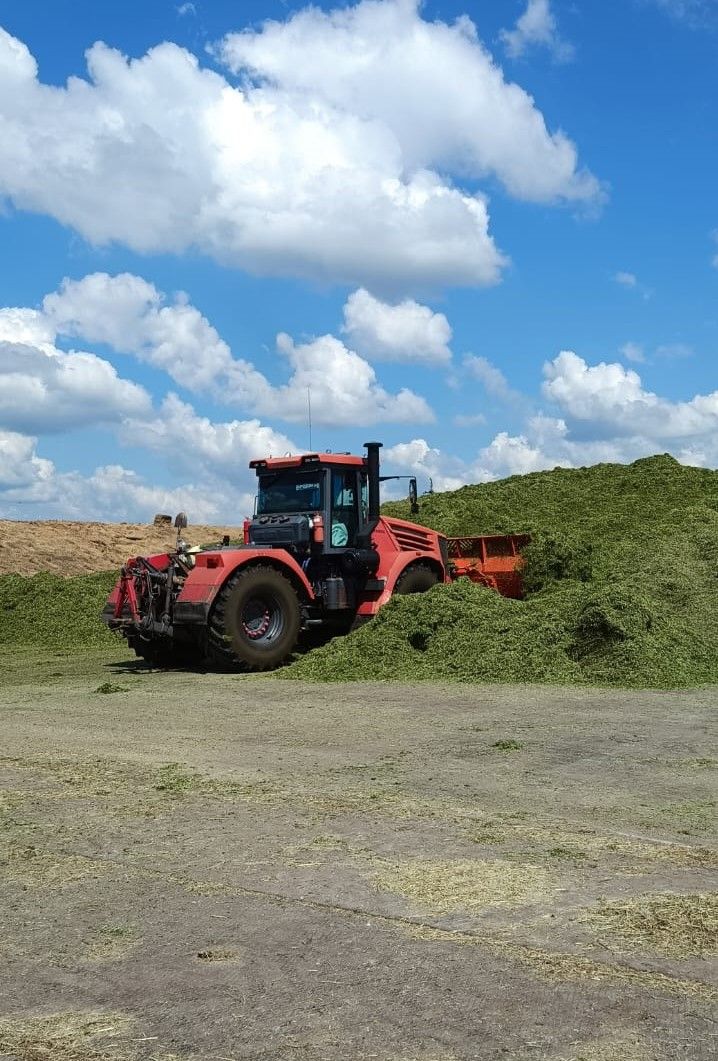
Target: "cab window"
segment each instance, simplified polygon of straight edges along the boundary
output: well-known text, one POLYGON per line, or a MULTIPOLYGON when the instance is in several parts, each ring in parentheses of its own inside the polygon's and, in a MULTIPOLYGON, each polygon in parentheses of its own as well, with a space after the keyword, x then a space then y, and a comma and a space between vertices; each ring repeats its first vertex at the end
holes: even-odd
POLYGON ((357 477, 355 473, 332 470, 331 542, 332 546, 337 548, 355 544, 358 527, 357 477))

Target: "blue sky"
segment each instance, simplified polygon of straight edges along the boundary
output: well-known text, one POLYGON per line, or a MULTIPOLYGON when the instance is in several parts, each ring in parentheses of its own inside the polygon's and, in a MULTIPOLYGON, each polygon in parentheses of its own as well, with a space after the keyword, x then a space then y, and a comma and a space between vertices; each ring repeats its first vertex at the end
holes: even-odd
POLYGON ((368 437, 384 440, 386 464, 441 489, 542 468, 625 460, 667 450, 686 463, 718 467, 718 399, 714 355, 718 341, 718 206, 717 199, 718 3, 714 0, 628 0, 620 5, 539 0, 457 3, 369 0, 357 4, 122 2, 8 0, 0 21, 0 517, 146 519, 159 509, 186 508, 196 520, 237 521, 251 505, 250 457, 308 446, 307 389, 311 390, 314 447, 358 450, 368 437))

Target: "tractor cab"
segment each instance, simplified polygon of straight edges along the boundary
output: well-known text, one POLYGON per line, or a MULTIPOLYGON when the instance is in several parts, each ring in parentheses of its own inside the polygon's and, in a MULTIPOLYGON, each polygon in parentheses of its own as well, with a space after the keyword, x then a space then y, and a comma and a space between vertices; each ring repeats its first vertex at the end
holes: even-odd
POLYGON ((255 514, 245 527, 245 544, 257 547, 279 547, 308 557, 322 555, 330 556, 361 547, 368 543, 374 521, 370 521, 369 474, 367 458, 343 454, 321 454, 313 453, 295 457, 269 458, 251 462, 259 480, 255 514))

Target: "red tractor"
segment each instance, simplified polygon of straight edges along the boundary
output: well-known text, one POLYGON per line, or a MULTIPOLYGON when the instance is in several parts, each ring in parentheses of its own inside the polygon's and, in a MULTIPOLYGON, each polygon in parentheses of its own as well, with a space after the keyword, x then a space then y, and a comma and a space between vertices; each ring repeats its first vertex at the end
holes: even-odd
MULTIPOLYGON (((176 549, 165 554, 129 559, 102 613, 109 628, 120 631, 138 655, 158 664, 198 659, 252 672, 276 668, 292 654, 303 635, 320 626, 330 634, 344 633, 370 618, 395 594, 419 593, 463 575, 512 597, 521 596, 520 551, 528 539, 524 534, 450 539, 426 527, 380 515, 380 481, 379 455, 380 443, 366 443, 366 456, 312 453, 251 461, 258 478, 256 514, 244 522, 244 543, 191 550, 179 537, 187 517, 177 516, 178 538, 176 549)), ((418 511, 415 478, 409 481, 412 512, 418 511)))

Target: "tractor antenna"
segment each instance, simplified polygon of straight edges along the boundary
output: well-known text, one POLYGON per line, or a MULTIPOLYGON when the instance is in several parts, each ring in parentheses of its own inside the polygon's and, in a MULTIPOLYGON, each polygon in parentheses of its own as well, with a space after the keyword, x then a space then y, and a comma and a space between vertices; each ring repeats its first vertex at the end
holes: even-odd
POLYGON ((308 422, 309 444, 309 452, 313 451, 312 450, 312 423, 311 400, 311 391, 309 387, 307 387, 308 422))

